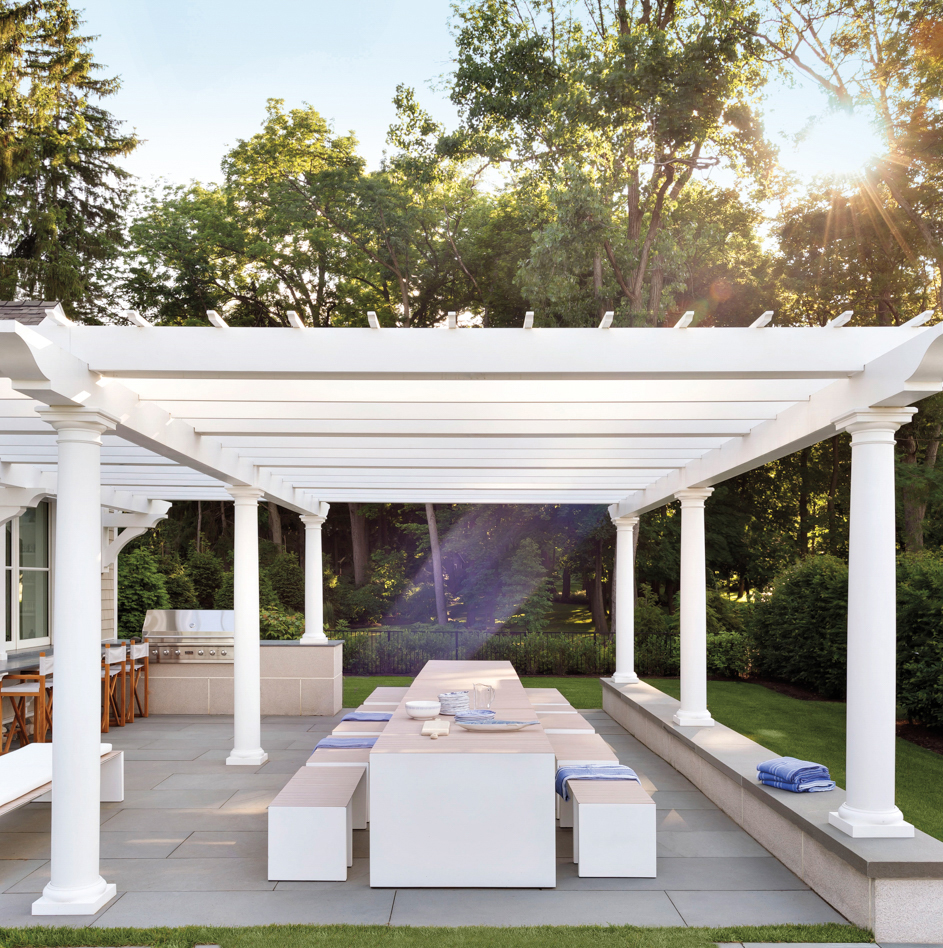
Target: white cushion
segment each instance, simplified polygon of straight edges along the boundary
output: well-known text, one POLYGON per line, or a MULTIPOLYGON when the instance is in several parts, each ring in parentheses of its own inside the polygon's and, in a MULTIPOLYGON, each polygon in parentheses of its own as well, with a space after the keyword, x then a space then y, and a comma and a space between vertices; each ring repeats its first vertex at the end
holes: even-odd
POLYGON ((39 681, 21 681, 11 682, 0 686, 0 694, 5 696, 14 695, 30 695, 39 693, 39 681))

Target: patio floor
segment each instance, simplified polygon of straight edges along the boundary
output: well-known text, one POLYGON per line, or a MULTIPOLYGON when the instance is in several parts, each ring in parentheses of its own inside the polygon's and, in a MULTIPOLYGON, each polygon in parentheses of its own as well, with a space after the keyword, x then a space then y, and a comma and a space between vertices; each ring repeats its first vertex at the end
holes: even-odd
POLYGON ((0 818, 0 926, 43 924, 114 926, 253 925, 284 923, 334 923, 455 926, 462 925, 609 924, 713 926, 842 922, 842 917, 741 829, 682 776, 601 711, 582 713, 615 749, 622 762, 635 768, 658 807, 658 877, 654 879, 580 879, 571 860, 572 831, 559 829, 556 889, 370 889, 368 831, 354 832, 354 864, 347 882, 269 882, 266 870, 266 805, 340 718, 265 718, 262 742, 271 759, 259 768, 225 766, 232 739, 231 716, 153 716, 102 737, 126 752, 126 801, 102 805, 102 875, 117 885, 119 896, 96 917, 32 917, 29 908, 48 880, 49 803, 33 803, 0 818))

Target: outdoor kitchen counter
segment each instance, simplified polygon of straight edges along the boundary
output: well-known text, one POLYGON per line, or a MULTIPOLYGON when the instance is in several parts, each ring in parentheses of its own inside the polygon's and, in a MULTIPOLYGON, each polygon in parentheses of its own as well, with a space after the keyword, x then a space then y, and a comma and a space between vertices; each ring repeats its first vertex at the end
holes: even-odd
MULTIPOLYGON (((342 708, 342 641, 303 643, 296 641, 262 641, 261 646, 261 714, 266 715, 334 715, 342 708)), ((198 662, 150 664, 150 713, 155 714, 233 714, 233 663, 198 662)))

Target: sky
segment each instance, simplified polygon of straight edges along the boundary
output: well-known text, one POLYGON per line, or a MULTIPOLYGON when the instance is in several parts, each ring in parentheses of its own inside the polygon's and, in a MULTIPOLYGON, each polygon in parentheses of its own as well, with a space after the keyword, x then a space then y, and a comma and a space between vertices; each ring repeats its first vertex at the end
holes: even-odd
MULTIPOLYGON (((104 105, 146 142, 124 162, 126 168, 146 182, 159 177, 178 183, 220 180, 220 160, 229 147, 257 132, 264 118, 267 98, 283 98, 289 108, 309 103, 334 124, 336 132, 355 131, 368 164, 375 168, 382 158, 386 132, 395 115, 391 100, 399 83, 415 87, 422 105, 449 128, 456 124, 456 113, 445 93, 432 87, 450 69, 453 47, 449 30, 450 0, 256 0, 74 0, 85 17, 85 33, 98 36, 92 47, 105 76, 120 76, 123 88, 104 105)), ((766 108, 767 131, 775 143, 800 130, 810 116, 825 111, 825 96, 809 84, 788 88, 778 81, 771 87, 766 108)), ((783 154, 784 163, 802 173, 815 156, 794 153, 790 146, 783 154)))

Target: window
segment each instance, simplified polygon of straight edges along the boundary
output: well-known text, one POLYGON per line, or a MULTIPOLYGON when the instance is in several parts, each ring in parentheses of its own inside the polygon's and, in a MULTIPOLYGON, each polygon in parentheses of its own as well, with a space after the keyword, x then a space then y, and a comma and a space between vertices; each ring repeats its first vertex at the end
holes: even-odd
POLYGON ((50 604, 49 505, 44 502, 5 524, 5 631, 6 648, 11 649, 42 646, 50 643, 50 625, 49 620, 50 604))

